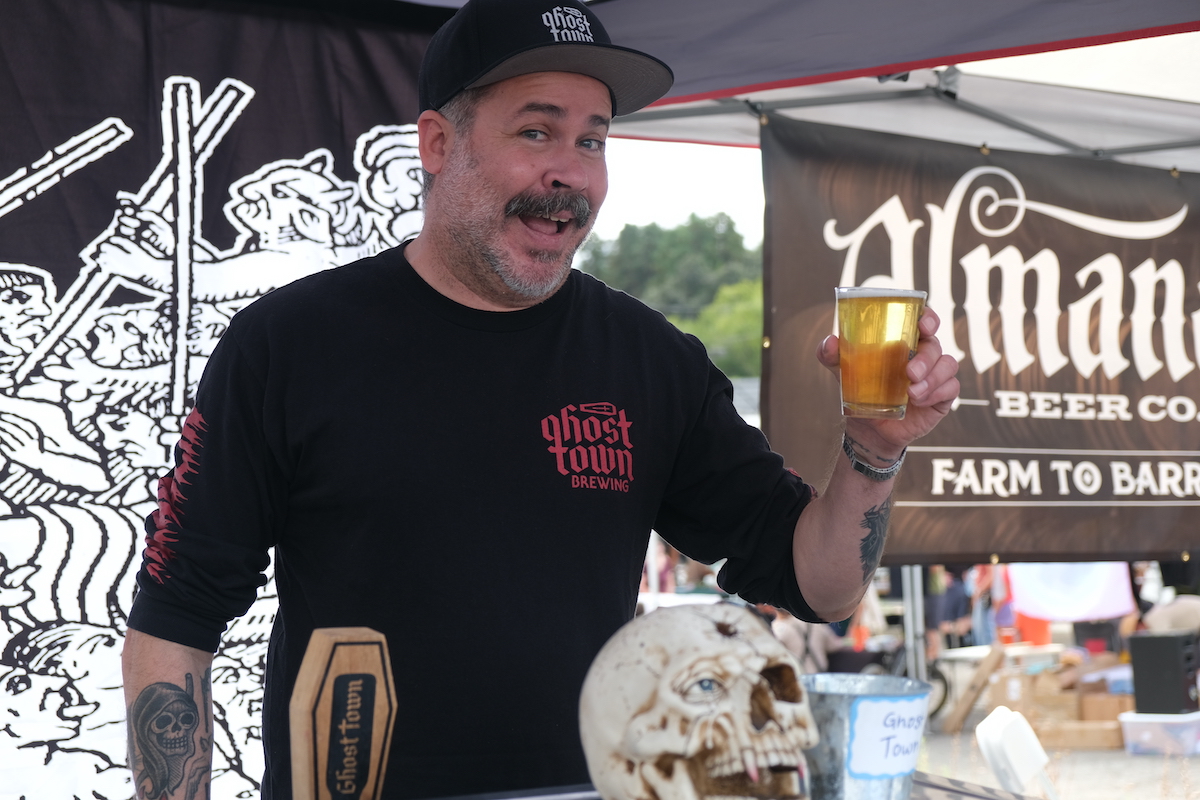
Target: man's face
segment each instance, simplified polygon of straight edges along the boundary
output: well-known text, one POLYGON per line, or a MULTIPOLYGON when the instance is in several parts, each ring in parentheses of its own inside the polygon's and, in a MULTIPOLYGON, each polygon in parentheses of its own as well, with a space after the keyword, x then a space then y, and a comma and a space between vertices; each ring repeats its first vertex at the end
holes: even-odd
POLYGON ((574 253, 586 237, 608 189, 604 147, 611 112, 611 99, 606 85, 594 79, 573 73, 547 72, 520 76, 500 82, 479 103, 469 132, 456 131, 445 164, 438 175, 430 205, 436 207, 454 250, 445 261, 456 277, 475 294, 501 307, 522 308, 546 299, 560 287, 568 275, 574 253))
POLYGON ((24 340, 28 345, 45 333, 46 328, 42 321, 52 312, 47 303, 45 287, 38 283, 0 289, 0 336, 13 343, 24 340))

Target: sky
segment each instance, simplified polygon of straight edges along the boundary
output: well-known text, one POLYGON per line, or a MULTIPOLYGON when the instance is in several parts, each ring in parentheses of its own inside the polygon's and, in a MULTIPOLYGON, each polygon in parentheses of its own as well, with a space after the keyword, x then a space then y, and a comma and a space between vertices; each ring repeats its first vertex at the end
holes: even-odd
POLYGON ((611 137, 606 145, 609 180, 608 196, 598 215, 594 231, 601 238, 614 240, 625 224, 646 225, 655 222, 665 229, 685 223, 692 213, 708 218, 722 211, 730 216, 750 248, 762 241, 764 199, 760 152, 758 148, 645 141, 611 137))
MULTIPOLYGON (((596 220, 595 235, 614 240, 625 224, 673 227, 684 223, 692 212, 704 218, 722 211, 729 215, 750 248, 762 241, 764 204, 760 156, 757 148, 644 141, 614 138, 608 140, 609 195, 596 220)), ((965 72, 988 76, 1150 96, 1200 103, 1200 31, 1085 48, 956 65, 965 72)))

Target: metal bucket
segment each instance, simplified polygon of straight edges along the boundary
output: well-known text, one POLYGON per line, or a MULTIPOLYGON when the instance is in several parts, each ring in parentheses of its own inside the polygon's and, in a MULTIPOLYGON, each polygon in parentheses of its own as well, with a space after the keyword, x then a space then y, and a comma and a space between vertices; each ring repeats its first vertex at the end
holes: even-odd
POLYGON ((912 778, 926 726, 928 699, 932 687, 927 683, 902 677, 848 673, 820 673, 800 676, 821 738, 819 744, 807 752, 812 800, 907 800, 911 792, 912 778))

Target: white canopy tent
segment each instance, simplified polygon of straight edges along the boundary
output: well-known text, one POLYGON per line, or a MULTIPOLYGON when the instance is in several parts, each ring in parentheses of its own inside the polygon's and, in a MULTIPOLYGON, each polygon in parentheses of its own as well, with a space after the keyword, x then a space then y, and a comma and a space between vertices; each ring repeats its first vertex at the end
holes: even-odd
POLYGON ((793 118, 997 149, 1057 154, 1104 148, 1101 158, 1156 168, 1200 171, 1200 36, 1200 31, 1072 49, 960 64, 958 102, 937 95, 940 68, 916 70, 904 81, 881 82, 866 77, 740 96, 735 100, 658 106, 615 122, 610 145, 610 195, 596 226, 598 236, 613 239, 624 224, 672 226, 683 223, 691 212, 706 218, 720 211, 728 214, 752 245, 762 237, 763 197, 754 101, 801 102, 779 112, 793 118), (1075 145, 1062 145, 983 115, 992 111, 1075 145), (652 175, 657 191, 646 192, 645 178, 652 175), (1171 142, 1191 143, 1191 147, 1157 148, 1171 142))
POLYGON ((758 145, 758 114, 770 110, 798 119, 993 148, 1091 158, 1110 158, 1146 166, 1200 171, 1200 104, 974 75, 953 66, 938 70, 919 70, 907 74, 905 81, 860 78, 654 108, 617 120, 612 132, 620 136, 731 145, 758 145))
MULTIPOLYGON (((1200 32, 1200 7, 1188 0, 1147 0, 1136 4, 1118 0, 999 0, 982 6, 935 0, 903 5, 877 0, 847 3, 836 0, 749 0, 735 4, 714 0, 592 0, 591 4, 617 43, 651 52, 674 69, 677 81, 667 97, 651 108, 616 121, 612 132, 617 136, 683 142, 758 146, 758 114, 769 110, 800 119, 992 148, 1113 159, 1150 166, 1200 172, 1200 32)), ((456 8, 463 0, 416 0, 426 5, 456 8)))

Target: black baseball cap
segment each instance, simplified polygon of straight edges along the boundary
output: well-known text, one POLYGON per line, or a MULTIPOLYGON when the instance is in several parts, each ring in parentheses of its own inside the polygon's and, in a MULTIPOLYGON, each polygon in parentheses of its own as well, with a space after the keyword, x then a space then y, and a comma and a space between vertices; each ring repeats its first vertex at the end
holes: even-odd
POLYGON ((592 77, 607 85, 612 96, 614 116, 632 113, 662 97, 671 87, 674 77, 668 65, 642 52, 614 45, 599 19, 588 7, 575 0, 469 0, 433 37, 426 52, 419 76, 420 110, 439 109, 464 89, 479 87, 524 74, 548 71, 574 72, 592 77))

